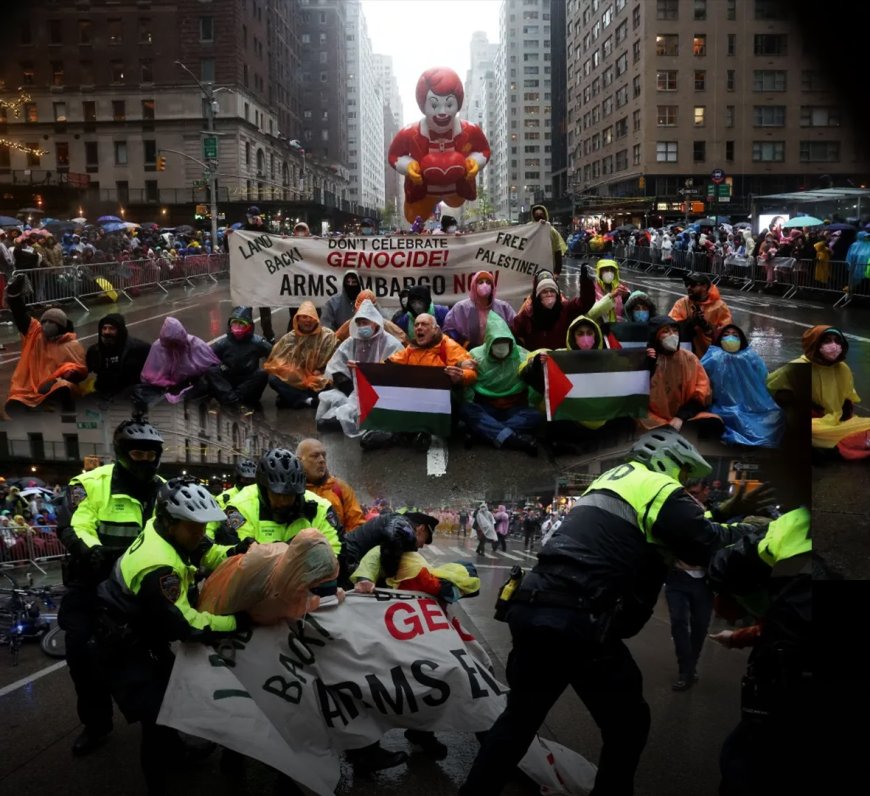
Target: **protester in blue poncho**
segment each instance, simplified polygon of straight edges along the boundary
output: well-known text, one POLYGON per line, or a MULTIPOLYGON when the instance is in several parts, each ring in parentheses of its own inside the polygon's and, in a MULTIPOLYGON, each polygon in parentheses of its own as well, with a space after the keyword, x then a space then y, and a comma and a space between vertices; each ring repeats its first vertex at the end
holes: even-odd
POLYGON ((723 327, 701 360, 710 380, 714 399, 710 411, 721 417, 725 425, 722 441, 728 444, 765 447, 777 447, 784 429, 782 412, 766 388, 767 369, 760 355, 750 347, 745 335, 737 325, 730 324, 723 327))

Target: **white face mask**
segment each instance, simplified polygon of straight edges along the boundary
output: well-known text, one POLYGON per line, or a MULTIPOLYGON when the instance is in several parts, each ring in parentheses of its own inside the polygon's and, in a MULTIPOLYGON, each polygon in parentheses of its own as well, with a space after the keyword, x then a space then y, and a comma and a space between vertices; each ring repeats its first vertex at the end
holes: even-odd
POLYGON ((510 354, 511 346, 509 342, 496 342, 491 345, 490 352, 493 358, 501 360, 506 358, 510 354))
POLYGON ((602 276, 603 283, 610 284, 614 281, 615 275, 611 272, 605 272, 602 276))
POLYGON ((661 341, 662 346, 665 350, 673 352, 677 350, 679 346, 679 336, 676 334, 669 334, 662 338, 661 341))

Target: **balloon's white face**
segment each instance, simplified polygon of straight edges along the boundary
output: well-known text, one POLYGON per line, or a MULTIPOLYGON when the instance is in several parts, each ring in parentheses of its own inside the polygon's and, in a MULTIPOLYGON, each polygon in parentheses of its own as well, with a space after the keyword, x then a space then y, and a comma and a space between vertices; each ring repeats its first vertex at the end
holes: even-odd
POLYGON ((459 105, 456 97, 452 94, 441 96, 434 93, 430 90, 427 95, 425 106, 425 115, 430 127, 441 131, 449 128, 459 109, 459 105))

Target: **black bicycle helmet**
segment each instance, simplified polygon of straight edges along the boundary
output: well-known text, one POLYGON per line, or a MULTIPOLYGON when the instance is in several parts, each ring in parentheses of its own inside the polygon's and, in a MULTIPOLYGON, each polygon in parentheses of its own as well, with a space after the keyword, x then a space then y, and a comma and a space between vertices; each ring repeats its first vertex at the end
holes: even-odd
POLYGON ((187 477, 172 479, 161 486, 158 494, 155 514, 161 528, 165 528, 172 520, 188 520, 201 523, 224 520, 226 516, 206 487, 198 483, 195 479, 187 477))
POLYGON ((260 488, 278 494, 286 495, 290 494, 303 495, 306 487, 306 478, 303 467, 299 459, 290 450, 277 448, 267 451, 261 458, 257 466, 256 481, 260 488))
POLYGON ((257 474, 257 465, 253 460, 247 459, 241 459, 235 466, 235 483, 237 487, 246 486, 255 483, 257 474))
POLYGON ((672 475, 683 467, 688 467, 688 477, 697 479, 706 477, 712 473, 712 467, 700 454, 697 449, 675 430, 669 427, 664 427, 648 432, 637 439, 629 452, 629 458, 643 463, 648 469, 672 475))
POLYGON ((126 470, 139 479, 148 480, 156 474, 162 453, 164 441, 157 429, 142 417, 134 417, 133 419, 122 422, 116 429, 113 436, 113 448, 117 462, 126 470), (158 454, 153 462, 143 461, 133 461, 128 454, 133 450, 153 450, 158 454))
POLYGON ((686 274, 683 278, 684 284, 687 286, 703 284, 708 287, 712 285, 712 281, 709 274, 698 272, 693 272, 686 274))

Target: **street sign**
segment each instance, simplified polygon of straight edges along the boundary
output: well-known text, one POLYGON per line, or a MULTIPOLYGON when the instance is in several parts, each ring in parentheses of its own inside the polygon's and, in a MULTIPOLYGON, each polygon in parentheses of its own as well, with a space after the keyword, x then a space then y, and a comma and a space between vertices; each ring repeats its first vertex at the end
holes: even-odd
POLYGON ((90 409, 86 409, 85 414, 87 417, 94 418, 98 420, 101 419, 101 413, 97 410, 90 409))
POLYGON ((732 469, 740 471, 756 471, 760 470, 760 464, 736 461, 732 463, 732 469))
POLYGON ((203 138, 203 158, 206 160, 216 160, 218 157, 218 140, 216 136, 207 136, 203 138))
POLYGON ((77 422, 76 426, 78 430, 79 429, 98 429, 98 423, 93 421, 88 421, 86 422, 77 422))
POLYGON ((723 169, 717 168, 712 171, 711 176, 712 181, 717 185, 723 182, 725 178, 725 173, 723 169))

